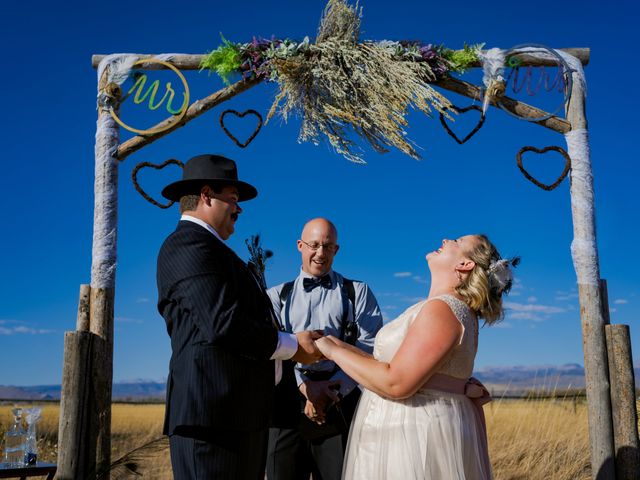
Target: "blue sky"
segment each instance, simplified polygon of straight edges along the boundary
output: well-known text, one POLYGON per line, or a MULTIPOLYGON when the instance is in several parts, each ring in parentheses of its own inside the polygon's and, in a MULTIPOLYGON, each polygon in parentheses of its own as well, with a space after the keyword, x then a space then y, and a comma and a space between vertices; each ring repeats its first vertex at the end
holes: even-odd
MULTIPOLYGON (((442 239, 475 232, 487 232, 504 255, 522 255, 506 318, 500 326, 482 329, 476 366, 583 363, 576 280, 569 250, 572 234, 568 180, 553 192, 544 192, 525 180, 516 166, 515 154, 523 146, 565 145, 562 136, 492 109, 478 135, 461 147, 445 134, 437 118, 410 113, 409 136, 421 146, 422 162, 393 151, 383 156, 365 149, 366 166, 349 163, 326 146, 297 143, 299 121, 271 120, 247 149, 239 149, 219 130, 219 107, 126 159, 120 167, 114 380, 164 379, 171 350, 164 324, 155 307, 155 258, 162 240, 174 229, 178 216, 177 206, 163 211, 146 202, 134 189, 129 177, 139 161, 159 163, 170 157, 184 160, 201 153, 221 153, 237 160, 241 178, 257 186, 260 197, 246 205, 230 245, 246 258, 245 237, 261 232, 264 246, 275 251, 266 276, 270 285, 294 278, 300 265, 295 243, 304 221, 321 214, 337 224, 341 248, 334 267, 346 276, 369 282, 388 321, 427 293, 429 277, 423 255, 439 246, 442 239)), ((90 281, 93 196, 96 72, 90 65, 91 53, 203 53, 219 46, 221 32, 232 41, 247 42, 255 35, 313 39, 324 1, 282 2, 113 2, 105 9, 87 2, 11 2, 5 7, 0 37, 5 47, 2 82, 4 173, 0 177, 2 228, 0 239, 0 384, 29 385, 60 382, 64 331, 74 330, 79 286, 90 281)), ((632 20, 639 14, 632 2, 563 2, 539 4, 499 1, 483 7, 475 2, 363 1, 362 39, 417 39, 459 49, 465 42, 505 48, 524 43, 539 43, 554 47, 591 47, 587 105, 595 186, 598 243, 602 276, 608 280, 613 322, 630 324, 637 359, 640 294, 636 263, 638 227, 636 120, 638 93, 633 81, 638 75, 632 20)), ((265 83, 225 104, 225 108, 256 109, 266 116, 277 86, 265 83)), ((221 88, 219 78, 191 71, 187 76, 194 100, 221 88)), ((140 183, 155 195, 178 175, 178 170, 140 173, 140 183)), ((558 157, 531 158, 527 166, 543 179, 550 180, 561 167, 558 157)), ((540 95, 521 98, 537 106, 550 102, 540 95)), ((467 106, 472 101, 444 92, 456 105, 467 106)), ((152 124, 157 113, 147 112, 139 118, 152 124)), ((245 124, 229 122, 241 134, 249 130, 245 124)), ((470 123, 462 118, 453 128, 463 131, 470 123)), ((463 78, 479 82, 478 71, 463 78)))

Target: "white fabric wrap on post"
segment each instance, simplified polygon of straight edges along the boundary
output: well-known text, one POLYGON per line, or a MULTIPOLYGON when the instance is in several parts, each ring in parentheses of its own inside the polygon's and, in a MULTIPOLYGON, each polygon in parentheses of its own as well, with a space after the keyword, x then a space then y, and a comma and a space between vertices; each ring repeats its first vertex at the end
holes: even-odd
POLYGON ((91 284, 92 288, 113 288, 115 284, 117 225, 117 201, 118 161, 115 157, 119 140, 119 129, 114 119, 108 114, 102 114, 98 116, 95 150, 94 212, 94 222, 91 284))
POLYGON ((504 73, 505 51, 499 48, 493 48, 484 52, 480 52, 478 56, 482 64, 483 72, 483 82, 486 88, 485 90, 482 110, 483 114, 487 111, 491 97, 487 94, 487 90, 494 81, 504 81, 504 73))
MULTIPOLYGON (((588 133, 586 129, 579 129, 568 132, 565 136, 571 163, 570 179, 571 183, 571 202, 574 220, 578 218, 592 218, 592 224, 595 224, 593 177, 591 166, 588 138, 588 133)), ((571 247, 572 256, 578 283, 595 286, 599 286, 599 267, 595 237, 595 233, 586 229, 577 229, 571 247)))
MULTIPOLYGON (((117 203, 118 161, 116 157, 119 143, 119 127, 111 115, 105 110, 101 110, 98 115, 95 146, 94 214, 94 222, 91 279, 91 288, 113 288, 115 284, 115 278, 117 253, 117 203)), ((132 65, 137 59, 135 55, 119 54, 106 56, 101 62, 98 68, 98 87, 112 83, 122 84, 127 78, 132 65), (107 79, 102 79, 107 67, 107 79)), ((98 94, 98 103, 101 103, 101 93, 99 89, 98 94)))
MULTIPOLYGON (((117 212, 118 200, 117 196, 118 166, 117 151, 119 144, 119 126, 107 111, 103 111, 98 115, 95 149, 94 217, 91 282, 92 288, 114 288, 117 256, 117 212)), ((134 63, 140 59, 136 54, 120 54, 107 55, 100 63, 98 70, 98 86, 113 83, 122 85, 128 78, 134 63), (101 82, 108 66, 106 82, 101 82)), ((169 62, 176 54, 164 54, 152 58, 169 62)), ((102 92, 98 91, 98 102, 100 105, 102 92)))

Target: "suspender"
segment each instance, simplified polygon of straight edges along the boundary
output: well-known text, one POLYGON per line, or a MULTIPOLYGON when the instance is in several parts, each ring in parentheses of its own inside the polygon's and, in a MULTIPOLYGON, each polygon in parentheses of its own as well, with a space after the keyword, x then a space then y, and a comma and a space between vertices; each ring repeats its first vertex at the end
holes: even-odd
MULTIPOLYGON (((343 304, 343 316, 341 336, 341 340, 354 346, 358 337, 358 326, 355 317, 355 290, 353 280, 348 279, 343 277, 343 281, 341 289, 343 304), (353 313, 353 318, 349 320, 349 302, 353 313)), ((291 331, 291 326, 289 320, 289 312, 290 302, 288 302, 293 288, 294 281, 290 281, 283 284, 280 294, 280 298, 281 306, 285 306, 284 321, 287 331, 291 331)))

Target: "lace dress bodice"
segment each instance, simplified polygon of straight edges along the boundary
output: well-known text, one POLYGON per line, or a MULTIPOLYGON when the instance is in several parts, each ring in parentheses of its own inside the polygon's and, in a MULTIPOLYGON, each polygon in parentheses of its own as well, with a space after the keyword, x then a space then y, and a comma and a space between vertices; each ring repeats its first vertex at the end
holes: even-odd
POLYGON ((386 362, 390 362, 399 348, 407 333, 409 327, 425 303, 436 299, 446 302, 464 329, 459 342, 450 353, 437 372, 438 373, 465 379, 471 376, 478 344, 478 320, 470 308, 462 301, 451 295, 443 295, 420 302, 410 307, 397 318, 383 327, 376 336, 373 355, 376 359, 386 362))

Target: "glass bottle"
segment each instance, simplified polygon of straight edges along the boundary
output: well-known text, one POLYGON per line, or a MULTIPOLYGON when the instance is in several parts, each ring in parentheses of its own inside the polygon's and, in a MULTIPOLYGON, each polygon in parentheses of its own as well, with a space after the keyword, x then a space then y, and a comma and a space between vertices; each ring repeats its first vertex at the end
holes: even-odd
POLYGON ((25 453, 26 433, 22 426, 22 408, 17 407, 12 409, 12 412, 14 416, 14 423, 5 434, 4 449, 4 462, 10 467, 18 467, 23 466, 24 457, 25 453))
POLYGON ((35 465, 37 462, 37 455, 38 451, 37 446, 36 423, 40 418, 42 409, 39 407, 33 407, 25 410, 25 418, 27 425, 27 429, 25 445, 24 462, 25 465, 35 465))

